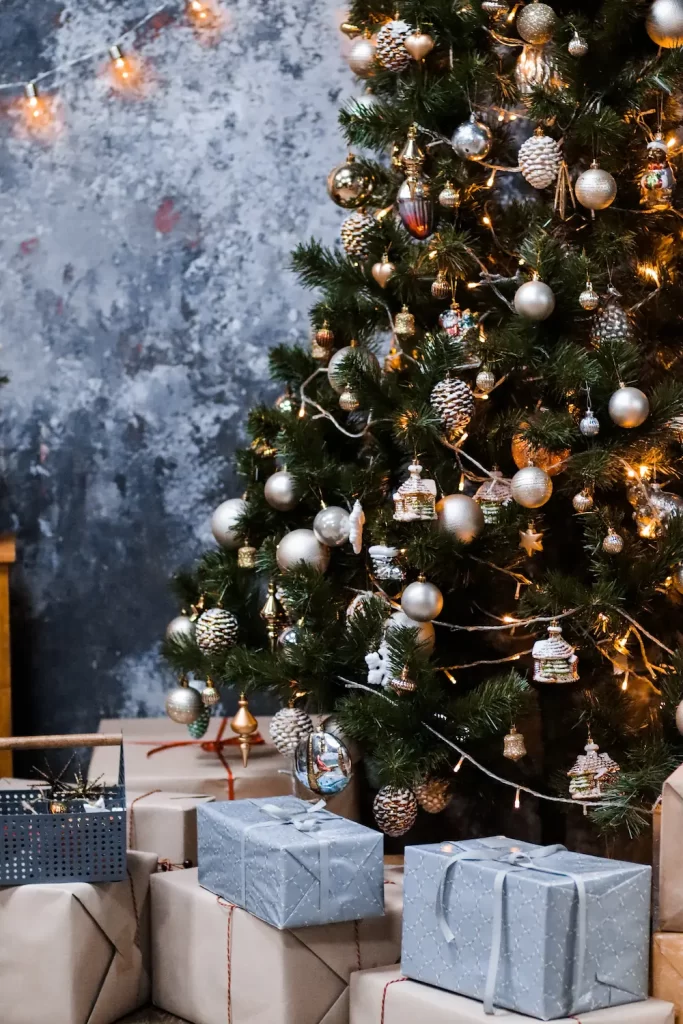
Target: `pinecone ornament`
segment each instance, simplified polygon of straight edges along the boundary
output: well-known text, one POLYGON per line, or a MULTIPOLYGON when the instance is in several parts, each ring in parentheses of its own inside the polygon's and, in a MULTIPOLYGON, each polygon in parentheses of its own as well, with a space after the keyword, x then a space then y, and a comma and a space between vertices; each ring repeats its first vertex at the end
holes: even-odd
POLYGON ((363 261, 367 259, 369 255, 368 237, 375 224, 374 218, 369 214, 359 210, 352 213, 342 224, 340 231, 342 244, 347 256, 363 261))
POLYGON ((221 608, 212 608, 203 612, 197 621, 195 627, 195 642, 204 655, 219 654, 225 652, 236 643, 238 632, 238 622, 235 616, 230 612, 221 608))
POLYGON ((453 440, 463 433, 474 412, 474 399, 471 389, 463 380, 449 377, 439 383, 433 388, 430 398, 432 406, 440 416, 447 433, 449 440, 453 440))
POLYGON ((520 148, 518 156, 520 170, 528 183, 537 189, 543 189, 556 180, 561 164, 561 152, 558 143, 550 137, 543 134, 540 127, 533 136, 526 140, 520 148))
POLYGON ((418 804, 415 795, 410 789, 391 786, 384 786, 378 792, 373 803, 373 813, 377 824, 381 831, 391 837, 398 837, 410 830, 414 824, 417 816, 418 804))
POLYGON ((212 708, 206 705, 195 720, 187 725, 188 733, 192 739, 200 739, 204 737, 208 729, 212 714, 212 708))
POLYGON ((609 288, 605 305, 594 315, 591 327, 591 340, 596 347, 614 342, 623 342, 632 340, 633 332, 630 317, 619 301, 621 295, 613 288, 609 288))
POLYGON ((293 755, 300 741, 307 738, 313 731, 314 726, 312 720, 308 714, 300 709, 287 707, 278 711, 271 721, 269 731, 273 743, 278 751, 285 756, 293 755))
POLYGON ((439 778, 428 778, 415 788, 415 794, 418 802, 422 809, 431 814, 437 814, 444 810, 448 805, 452 798, 449 788, 449 781, 439 778))
POLYGON ((383 26, 377 34, 375 51, 376 59, 385 69, 398 72, 406 68, 411 61, 411 56, 405 47, 405 40, 413 30, 407 23, 401 20, 392 20, 383 26))

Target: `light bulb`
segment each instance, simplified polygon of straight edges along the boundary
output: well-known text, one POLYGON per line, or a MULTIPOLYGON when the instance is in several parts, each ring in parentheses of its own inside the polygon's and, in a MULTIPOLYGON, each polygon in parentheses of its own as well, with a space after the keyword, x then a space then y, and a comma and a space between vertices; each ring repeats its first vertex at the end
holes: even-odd
POLYGON ((32 82, 24 86, 25 98, 23 102, 23 112, 26 126, 29 131, 37 133, 42 133, 52 128, 54 123, 53 108, 53 100, 49 97, 38 96, 36 84, 32 82))
POLYGON ((520 789, 518 788, 517 787, 515 797, 514 806, 515 810, 520 808, 520 789))
POLYGON ((456 773, 460 770, 465 759, 464 756, 461 756, 457 764, 453 767, 453 772, 456 773))
POLYGON ((109 55, 111 59, 110 72, 110 79, 115 89, 122 92, 131 92, 139 89, 142 84, 142 73, 141 66, 136 60, 124 55, 118 45, 114 45, 109 48, 109 55))
POLYGON ((223 24, 223 17, 219 8, 210 0, 187 0, 185 9, 187 18, 195 28, 201 30, 202 32, 219 30, 223 24))

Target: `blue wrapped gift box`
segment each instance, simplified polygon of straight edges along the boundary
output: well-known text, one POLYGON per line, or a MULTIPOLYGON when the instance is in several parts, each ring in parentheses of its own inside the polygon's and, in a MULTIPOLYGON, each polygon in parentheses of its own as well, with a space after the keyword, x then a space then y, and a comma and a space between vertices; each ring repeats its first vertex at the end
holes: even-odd
POLYGON ((407 977, 484 1001, 487 1012, 499 1007, 547 1020, 648 998, 651 867, 572 853, 561 847, 543 847, 496 836, 496 838, 407 847, 405 859, 404 915, 401 971, 407 977))
POLYGON ((277 928, 282 929, 382 916, 384 912, 383 836, 378 832, 325 810, 323 800, 314 805, 293 796, 206 804, 198 808, 198 855, 199 881, 202 886, 277 928))

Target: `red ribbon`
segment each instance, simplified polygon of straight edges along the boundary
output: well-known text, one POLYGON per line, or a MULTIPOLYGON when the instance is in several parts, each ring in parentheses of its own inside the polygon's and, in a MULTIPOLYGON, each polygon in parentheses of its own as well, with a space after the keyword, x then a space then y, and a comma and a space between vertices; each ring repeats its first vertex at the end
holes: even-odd
POLYGON ((387 995, 387 991, 390 986, 396 983, 406 981, 407 977, 399 977, 394 979, 393 979, 385 984, 383 992, 381 1008, 381 1017, 380 1024, 385 1024, 385 1010, 387 995))
MULTIPOLYGON (((148 758, 157 753, 170 749, 189 746, 199 746, 201 750, 211 753, 215 753, 226 771, 226 785, 229 800, 235 800, 234 787, 234 777, 231 768, 223 751, 225 747, 236 746, 240 741, 239 737, 222 738, 228 723, 228 718, 224 717, 219 728, 217 736, 214 740, 199 740, 170 741, 154 747, 145 754, 148 758)), ((251 745, 260 745, 266 743, 258 732, 248 739, 251 745)), ((124 743, 139 745, 149 745, 154 741, 144 740, 124 740, 124 743)))

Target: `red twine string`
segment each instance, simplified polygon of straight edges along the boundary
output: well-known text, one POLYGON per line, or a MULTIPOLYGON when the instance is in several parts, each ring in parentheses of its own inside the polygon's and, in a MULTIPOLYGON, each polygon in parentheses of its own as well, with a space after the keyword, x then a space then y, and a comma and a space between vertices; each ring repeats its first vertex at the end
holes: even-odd
POLYGON ((227 965, 227 1024, 232 1024, 231 978, 232 970, 232 935, 233 917, 236 906, 227 902, 221 897, 217 895, 217 903, 222 907, 228 910, 227 941, 227 949, 226 953, 227 965))
POLYGON ((154 789, 137 797, 131 802, 130 806, 128 840, 127 847, 132 850, 135 849, 135 834, 134 811, 134 807, 137 802, 155 794, 162 792, 162 789, 154 789))
POLYGON ((359 972, 362 968, 361 961, 361 951, 360 940, 359 923, 358 919, 353 921, 355 946, 356 948, 356 957, 357 969, 359 972))
POLYGON ((386 983, 383 992, 381 1008, 381 1017, 380 1024, 385 1024, 385 1010, 387 995, 387 991, 390 986, 398 982, 402 982, 408 979, 404 977, 398 977, 386 983))

